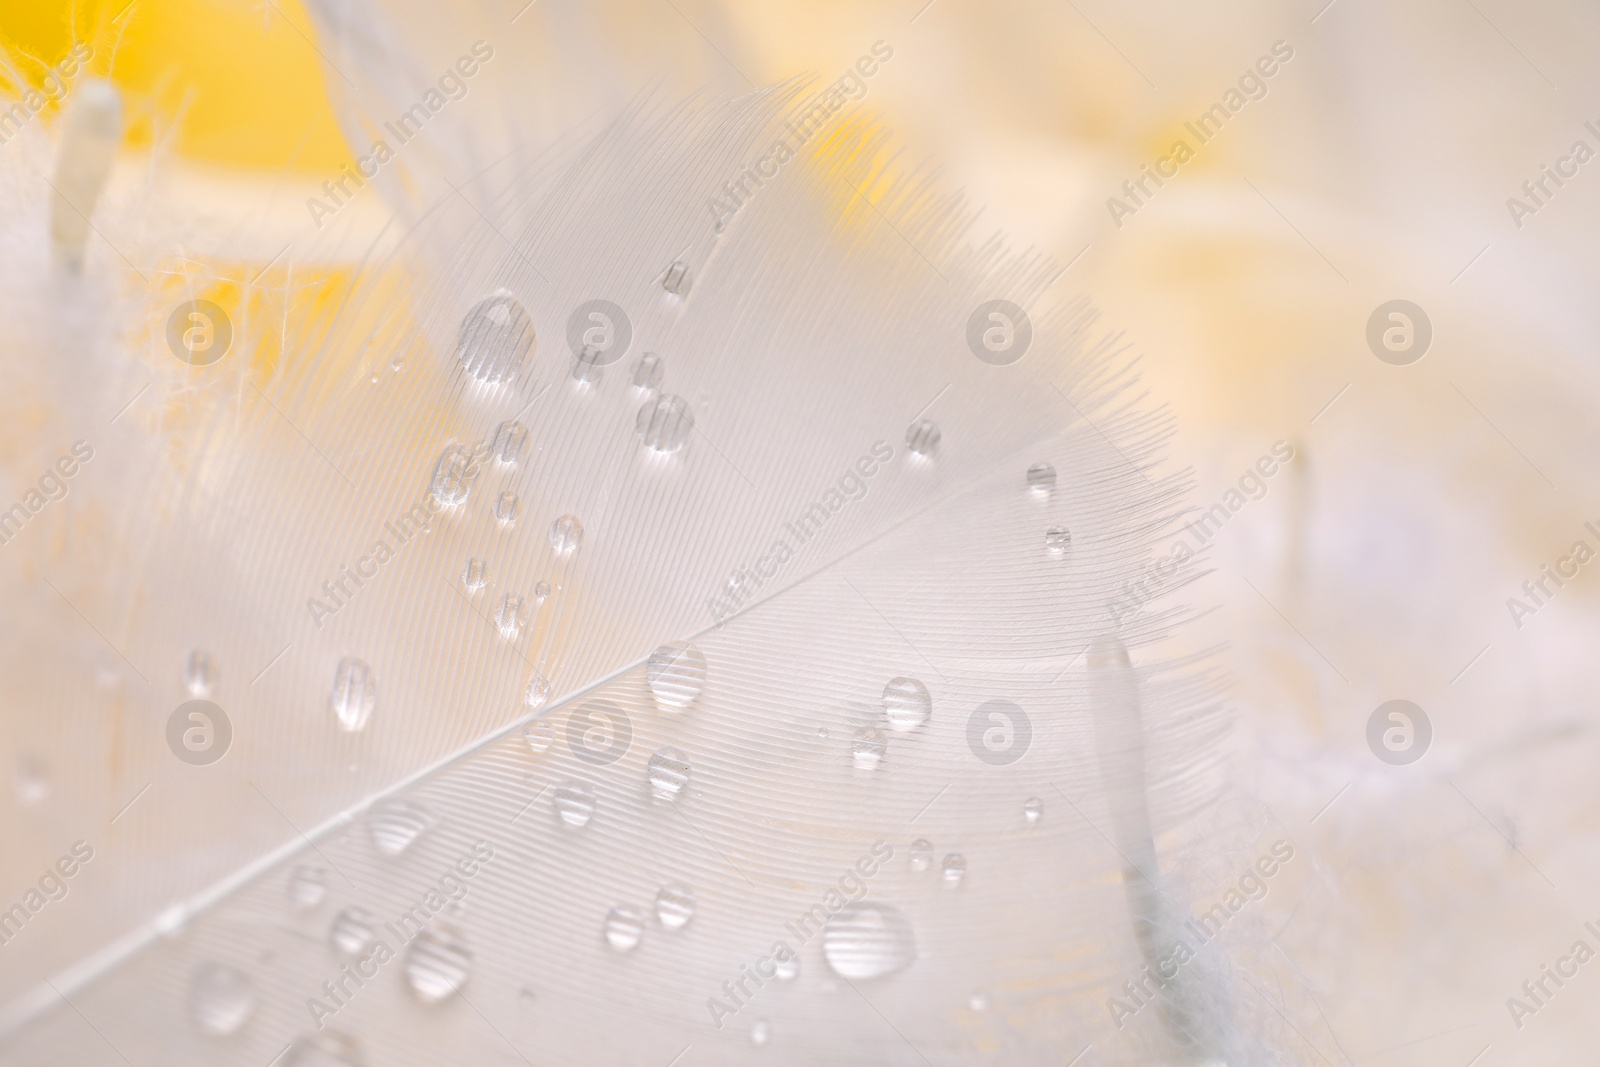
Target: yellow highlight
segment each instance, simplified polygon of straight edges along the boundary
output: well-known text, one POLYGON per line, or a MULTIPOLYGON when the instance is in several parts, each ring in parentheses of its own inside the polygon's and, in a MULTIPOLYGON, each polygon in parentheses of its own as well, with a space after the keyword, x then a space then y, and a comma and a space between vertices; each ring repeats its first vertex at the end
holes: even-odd
POLYGON ((87 67, 95 75, 108 76, 124 94, 128 121, 127 144, 141 148, 157 144, 190 160, 235 167, 324 173, 352 160, 332 111, 314 29, 299 0, 274 0, 260 4, 199 0, 0 0, 0 43, 25 81, 39 85, 46 65, 58 62, 77 41, 87 40, 95 51, 87 67))

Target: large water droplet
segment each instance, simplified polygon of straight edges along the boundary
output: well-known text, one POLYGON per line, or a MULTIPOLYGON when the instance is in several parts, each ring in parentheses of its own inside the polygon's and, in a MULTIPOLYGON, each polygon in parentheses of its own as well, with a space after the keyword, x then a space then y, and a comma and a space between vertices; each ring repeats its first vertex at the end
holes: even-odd
POLYGON ((1029 491, 1038 496, 1046 496, 1052 491, 1056 483, 1056 471, 1050 463, 1039 462, 1029 467, 1026 474, 1026 483, 1029 491))
POLYGON ((587 784, 579 782, 568 782, 557 786, 553 793, 553 805, 564 824, 580 829, 589 822, 596 810, 597 800, 595 792, 587 784))
POLYGON ((458 992, 468 980, 472 964, 472 955, 463 934, 447 925, 436 929, 424 929, 410 943, 404 963, 404 973, 407 983, 424 1003, 436 1003, 458 992))
POLYGON ((935 423, 927 419, 920 419, 908 428, 906 439, 907 447, 915 454, 925 456, 931 454, 940 442, 941 432, 935 423))
POLYGON ((539 674, 535 673, 526 681, 524 689, 524 703, 531 708, 541 707, 546 701, 551 691, 551 682, 539 674))
POLYGON ((330 1030, 313 1035, 305 1035, 293 1042, 283 1057, 270 1067, 364 1067, 365 1061, 359 1045, 352 1038, 330 1030))
POLYGON ((503 596, 495 616, 496 625, 501 635, 507 639, 514 640, 519 636, 525 620, 525 599, 519 595, 507 593, 503 596))
POLYGON ((474 451, 466 445, 454 443, 444 449, 437 461, 430 485, 430 493, 441 506, 452 507, 464 503, 468 498, 480 468, 474 451))
POLYGON ((1054 554, 1063 554, 1071 544, 1071 533, 1066 527, 1055 526, 1047 529, 1045 539, 1047 549, 1054 554))
POLYGON ((466 371, 476 379, 489 384, 501 383, 514 377, 535 341, 535 330, 523 305, 507 291, 499 290, 472 307, 463 320, 458 338, 457 355, 466 371))
POLYGON ((919 872, 928 870, 931 866, 933 854, 933 845, 926 839, 917 839, 910 845, 910 864, 913 871, 919 872))
POLYGON ((553 521, 550 530, 550 540, 555 553, 563 555, 575 551, 581 546, 584 533, 582 525, 574 515, 565 514, 553 521))
POLYGON ((948 854, 942 862, 942 876, 944 884, 949 888, 958 887, 964 879, 967 869, 967 861, 961 854, 948 854))
POLYGON ((899 910, 887 904, 856 902, 848 903, 828 920, 823 930, 823 952, 829 966, 842 977, 853 980, 879 978, 903 969, 913 961, 916 955, 914 934, 910 923, 899 910))
POLYGON ((642 913, 634 908, 626 906, 618 906, 611 909, 606 917, 603 930, 606 941, 614 949, 620 952, 628 952, 637 946, 644 933, 645 921, 642 913))
POLYGON ((677 800, 690 779, 691 767, 684 753, 674 748, 664 748, 650 757, 647 766, 648 781, 655 796, 669 800, 677 800))
POLYGON ((462 581, 468 590, 474 592, 486 586, 487 582, 487 566, 486 561, 480 558, 474 557, 469 559, 463 571, 462 581))
POLYGON ((636 420, 636 429, 644 446, 661 453, 674 453, 682 448, 694 424, 694 416, 688 402, 681 397, 669 394, 657 394, 648 399, 639 410, 636 420))
POLYGON ((665 644, 651 654, 647 662, 647 680, 655 700, 669 710, 679 710, 694 701, 703 689, 707 672, 707 661, 702 652, 692 644, 676 643, 665 644))
POLYGON ((192 697, 204 699, 212 696, 218 680, 218 670, 212 657, 206 651, 197 648, 191 652, 185 664, 183 675, 186 688, 192 697))
POLYGON ((656 914, 662 926, 669 930, 677 930, 682 928, 693 918, 696 908, 696 899, 692 888, 679 884, 665 886, 658 891, 655 901, 656 914))
POLYGON ((887 738, 883 731, 876 728, 869 727, 857 730, 852 741, 852 756, 855 766, 864 770, 872 770, 879 766, 886 752, 887 738))
POLYGON ((682 260, 677 260, 670 265, 663 279, 663 287, 667 292, 677 295, 686 295, 691 283, 691 273, 689 267, 682 260))
POLYGON ((396 801, 373 812, 369 819, 369 830, 374 844, 385 856, 396 857, 405 852, 432 823, 432 818, 422 809, 406 801, 396 801))
POLYGON ((375 705, 375 683, 368 665, 357 657, 345 656, 337 664, 330 702, 330 706, 340 726, 347 731, 359 731, 365 726, 375 705))
POLYGON ((931 697, 927 689, 921 682, 911 678, 899 677, 890 681, 883 690, 883 705, 890 728, 900 732, 910 731, 926 723, 931 713, 931 697))
POLYGON ((350 906, 341 910, 335 917, 329 929, 329 942, 341 953, 348 956, 358 956, 364 954, 375 938, 374 920, 366 910, 357 906, 350 906))
POLYGON ((555 738, 555 732, 551 725, 541 720, 528 724, 524 730, 524 737, 531 750, 537 753, 541 753, 549 749, 555 738))
POLYGON ((519 502, 516 493, 510 490, 506 490, 501 492, 496 501, 494 512, 495 518, 500 522, 507 525, 514 523, 518 515, 519 509, 519 502))
POLYGON ((645 352, 634 366, 632 376, 632 384, 635 388, 643 390, 654 390, 659 386, 663 376, 664 370, 660 356, 652 352, 645 352))
POLYGON ((1042 800, 1037 797, 1030 797, 1025 801, 1024 808, 1025 819, 1029 824, 1037 823, 1041 818, 1043 809, 1042 800))
POLYGON ((518 462, 527 437, 527 427, 519 421, 509 420, 501 423, 496 432, 493 443, 493 454, 496 462, 505 465, 514 465, 518 462))
POLYGON ((327 874, 319 868, 301 866, 293 869, 289 877, 287 885, 288 896, 292 906, 299 910, 309 910, 318 906, 326 896, 327 888, 327 874))
POLYGON ((43 763, 38 758, 25 756, 19 759, 15 781, 15 791, 20 802, 25 806, 34 806, 43 802, 49 796, 49 780, 43 763))
POLYGON ((236 968, 221 963, 209 963, 202 966, 192 978, 189 994, 190 1017, 202 1032, 217 1036, 228 1036, 240 1030, 252 1015, 256 1006, 256 996, 249 978, 236 968))

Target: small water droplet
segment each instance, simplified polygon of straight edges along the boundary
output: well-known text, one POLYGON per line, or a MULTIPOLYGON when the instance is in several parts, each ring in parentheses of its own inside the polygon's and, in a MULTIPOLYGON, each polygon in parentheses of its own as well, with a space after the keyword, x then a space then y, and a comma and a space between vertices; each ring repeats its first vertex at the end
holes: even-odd
POLYGON ((1041 819, 1043 807, 1041 799, 1037 797, 1031 797, 1025 801, 1024 808, 1024 813, 1026 821, 1031 824, 1036 823, 1041 819))
POLYGON ((519 636, 525 619, 525 601, 522 596, 508 593, 503 596, 495 617, 496 624, 502 636, 514 640, 519 636))
POLYGON ((634 366, 632 374, 632 384, 635 388, 643 390, 653 390, 658 388, 663 377, 664 369, 660 356, 652 352, 645 352, 634 366))
POLYGON ((550 597, 552 590, 550 584, 546 581, 541 580, 537 582, 534 588, 534 595, 537 601, 542 602, 550 597))
POLYGON ((774 959, 774 972, 777 979, 784 982, 789 982, 798 977, 800 969, 799 957, 788 950, 784 950, 788 953, 774 959))
POLYGON ((819 727, 817 731, 817 737, 822 740, 828 739, 829 733, 826 727, 819 727))
POLYGON ((571 374, 572 378, 582 385, 591 385, 600 379, 603 367, 609 362, 606 350, 590 345, 584 345, 575 358, 571 374))
POLYGON ((944 884, 949 888, 954 888, 960 885, 964 878, 967 870, 967 860, 959 854, 949 854, 944 859, 942 865, 942 875, 944 884))
POLYGON ((566 514, 554 520, 550 528, 550 540, 553 548, 558 555, 564 555, 575 551, 581 546, 584 534, 582 525, 574 515, 566 514))
POLYGON ((1056 471, 1050 463, 1039 462, 1029 467, 1026 474, 1026 483, 1029 491, 1039 496, 1046 496, 1054 489, 1056 482, 1056 471))
POLYGON ((931 697, 928 690, 921 682, 911 678, 899 677, 890 681, 884 688, 882 699, 889 726, 894 730, 901 732, 913 730, 926 723, 931 713, 931 697))
POLYGON ((495 504, 494 513, 496 519, 506 525, 513 524, 518 515, 519 503, 517 495, 509 490, 501 492, 495 504))
POLYGON ((209 963, 202 966, 192 978, 189 994, 189 1008, 192 1019, 202 1032, 217 1036, 227 1036, 238 1032, 250 1018, 256 1008, 256 998, 251 981, 242 971, 224 964, 209 963))
POLYGON ((687 706, 699 696, 706 680, 707 662, 703 653, 693 645, 675 642, 664 645, 651 654, 647 662, 647 681, 656 701, 668 709, 676 711, 687 706))
POLYGON ((910 845, 910 861, 911 869, 918 872, 925 871, 930 868, 934 851, 931 842, 926 839, 917 839, 910 845))
POLYGON ((673 262, 667 271, 663 279, 663 287, 667 292, 681 296, 686 294, 690 286, 691 280, 690 268, 681 259, 673 262))
POLYGON ((473 958, 463 934, 449 925, 434 929, 424 928, 410 943, 404 965, 404 974, 408 984, 424 1003, 437 1003, 458 992, 469 979, 473 958))
POLYGON ((1071 544, 1071 535, 1069 530, 1064 527, 1056 526, 1046 529, 1045 540, 1047 549, 1054 554, 1063 554, 1071 544))
POLYGON ((22 757, 19 761, 15 783, 15 788, 18 799, 25 806, 34 806, 43 802, 49 796, 49 782, 44 766, 41 761, 33 757, 22 757))
POLYGON ((469 591, 475 592, 487 585, 487 566, 486 561, 480 558, 474 557, 469 559, 462 574, 462 581, 469 591))
POLYGON ((431 826, 433 820, 422 808, 405 801, 396 801, 374 811, 369 818, 369 829, 374 845, 386 856, 397 857, 407 850, 421 834, 431 826))
POLYGON ((468 499, 474 482, 480 470, 475 453, 467 446, 457 442, 447 446, 441 453, 436 463, 430 486, 430 493, 441 506, 452 507, 462 504, 468 499))
POLYGON ((977 1011, 986 1011, 990 1005, 990 1000, 989 995, 985 992, 980 990, 972 993, 969 998, 969 1005, 972 1010, 977 1011))
POLYGON ((374 920, 366 910, 357 906, 351 906, 343 909, 336 915, 329 929, 329 941, 337 951, 348 956, 358 956, 364 954, 375 938, 374 920))
POLYGON ((218 679, 218 671, 213 659, 206 651, 197 648, 191 652, 185 664, 183 675, 186 687, 192 698, 210 698, 215 690, 218 679))
POLYGON ((842 977, 853 980, 878 978, 895 972, 909 965, 916 956, 915 942, 911 924, 899 910, 887 904, 856 902, 848 903, 828 920, 823 930, 823 949, 825 958, 832 969, 842 977))
POLYGON ((941 432, 935 423, 927 419, 921 419, 909 426, 906 437, 907 447, 915 454, 925 456, 931 454, 940 442, 941 432))
POLYGON ((887 738, 883 731, 870 727, 857 730, 852 743, 852 757, 856 767, 867 770, 875 769, 881 762, 886 751, 887 738))
POLYGON ((606 917, 604 925, 604 937, 612 948, 620 952, 630 951, 638 945, 644 933, 645 923, 642 913, 634 908, 626 906, 618 906, 612 908, 606 917))
POLYGON ((502 383, 514 377, 535 341, 535 330, 523 305, 506 290, 499 290, 472 307, 463 319, 458 338, 457 355, 467 372, 477 380, 490 384, 502 383))
POLYGON ((577 828, 584 827, 591 819, 596 809, 597 801, 595 792, 587 784, 579 782, 568 782, 557 786, 553 793, 553 805, 561 820, 567 825, 577 828))
POLYGON ((765 1019, 758 1019, 753 1024, 751 1030, 751 1037, 752 1043, 758 1046, 766 1045, 770 1038, 770 1023, 765 1019))
POLYGON ((652 755, 647 764, 647 776, 653 794, 661 799, 676 800, 690 779, 691 767, 684 753, 674 748, 665 748, 652 755))
POLYGON ((693 918, 696 908, 696 898, 692 889, 679 883, 660 888, 655 899, 655 908, 658 919, 663 927, 669 930, 677 930, 682 928, 693 918))
POLYGON ((320 868, 301 866, 296 868, 291 872, 287 885, 288 895, 292 906, 299 910, 309 910, 318 906, 326 896, 327 888, 327 876, 320 868))
POLYGON ((379 381, 379 375, 375 370, 368 377, 369 384, 376 385, 379 381))
POLYGON ((497 429, 493 443, 493 454, 497 463, 504 465, 514 465, 518 462, 527 437, 527 427, 519 421, 509 420, 501 423, 497 429))
POLYGON ((549 749, 555 738, 555 733, 550 724, 541 720, 529 724, 524 730, 524 737, 531 750, 537 753, 541 753, 549 749))
POLYGON ((636 429, 644 446, 661 453, 674 453, 682 448, 694 424, 693 412, 686 400, 679 396, 668 394, 657 394, 648 399, 639 410, 636 419, 636 429))
POLYGON ((527 681, 524 688, 524 700, 527 707, 536 708, 544 704, 551 692, 551 683, 541 675, 535 673, 527 681))
POLYGON ((345 656, 337 664, 330 702, 330 706, 342 729, 353 732, 363 729, 375 705, 375 683, 368 665, 358 657, 345 656))

